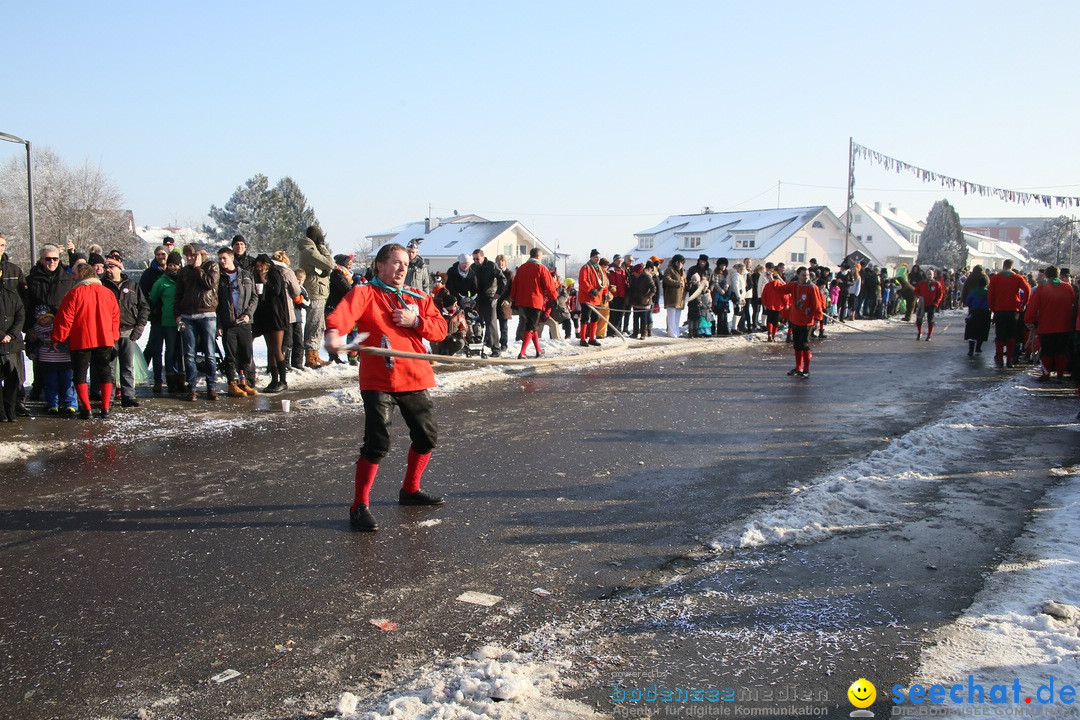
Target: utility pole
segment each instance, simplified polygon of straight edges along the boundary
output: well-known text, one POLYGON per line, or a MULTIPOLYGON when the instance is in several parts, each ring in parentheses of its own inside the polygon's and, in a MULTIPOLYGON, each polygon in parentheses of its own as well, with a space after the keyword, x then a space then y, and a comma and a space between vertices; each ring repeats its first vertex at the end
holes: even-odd
POLYGON ((854 161, 853 138, 849 137, 849 148, 848 171, 847 194, 846 221, 844 247, 844 260, 849 256, 849 246, 851 234, 852 216, 852 210, 854 198, 854 161))
POLYGON ((0 140, 4 140, 25 145, 26 153, 28 200, 28 228, 30 257, 29 262, 32 266, 36 261, 36 246, 33 189, 31 142, 7 133, 0 132, 0 140))

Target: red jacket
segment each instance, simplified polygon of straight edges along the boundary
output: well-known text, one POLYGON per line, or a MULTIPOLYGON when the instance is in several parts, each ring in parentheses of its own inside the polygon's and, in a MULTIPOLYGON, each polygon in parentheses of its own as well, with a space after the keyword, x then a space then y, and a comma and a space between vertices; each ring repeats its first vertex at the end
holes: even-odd
POLYGON ((779 280, 774 280, 765 284, 762 291, 761 300, 762 306, 767 310, 777 311, 782 310, 786 307, 788 302, 787 297, 784 293, 785 284, 779 280))
POLYGON ((113 347, 119 338, 120 310, 115 294, 96 279, 88 279, 80 282, 64 297, 55 316, 52 334, 52 338, 56 343, 67 342, 70 350, 84 350, 100 347, 113 347))
POLYGON ((600 306, 605 303, 604 295, 608 290, 608 284, 607 275, 600 266, 587 263, 579 270, 578 289, 578 298, 580 303, 600 306), (594 295, 593 290, 597 291, 594 295))
POLYGON ((1029 285, 1022 275, 1009 271, 1001 271, 991 276, 989 281, 988 294, 989 307, 991 311, 1019 311, 1030 295, 1031 289, 1029 285))
POLYGON ((796 281, 792 281, 783 286, 779 291, 784 295, 791 297, 791 304, 788 310, 789 323, 796 325, 810 326, 824 317, 824 298, 817 286, 811 283, 800 284, 796 281))
MULTIPOLYGON (((385 336, 392 349, 420 353, 426 352, 422 339, 437 342, 445 339, 448 331, 447 323, 430 297, 413 288, 405 288, 421 297, 403 294, 402 299, 371 284, 354 286, 326 319, 327 330, 336 330, 342 338, 355 326, 359 331, 371 333, 361 344, 368 347, 380 347, 385 336), (393 324, 392 311, 409 304, 419 307, 420 323, 416 328, 404 328, 393 324)), ((388 358, 360 353, 359 381, 361 390, 377 390, 391 393, 424 390, 435 386, 434 374, 430 363, 424 359, 388 358)))
POLYGON ((625 298, 627 294, 628 284, 628 280, 626 271, 620 267, 618 268, 611 264, 608 271, 608 280, 612 294, 614 298, 625 298))
POLYGON ((542 309, 546 306, 548 300, 556 298, 558 291, 557 284, 547 267, 535 260, 530 260, 519 267, 513 277, 509 295, 512 306, 542 309))
POLYGON ((1066 333, 1072 330, 1074 291, 1071 285, 1063 282, 1056 284, 1049 281, 1036 287, 1031 296, 1024 319, 1026 324, 1036 324, 1038 334, 1066 333))
POLYGON ((930 308, 937 308, 944 298, 945 291, 942 283, 938 280, 929 281, 925 280, 918 283, 915 289, 916 297, 921 297, 924 302, 924 306, 930 308))

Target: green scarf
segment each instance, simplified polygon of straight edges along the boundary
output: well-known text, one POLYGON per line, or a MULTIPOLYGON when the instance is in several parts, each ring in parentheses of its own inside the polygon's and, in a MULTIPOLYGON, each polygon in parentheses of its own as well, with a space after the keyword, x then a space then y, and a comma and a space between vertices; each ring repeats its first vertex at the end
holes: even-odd
POLYGON ((389 285, 376 276, 370 281, 373 286, 385 292, 395 295, 403 307, 412 304, 406 302, 403 296, 406 295, 420 300, 424 299, 424 295, 405 288, 395 288, 389 285))

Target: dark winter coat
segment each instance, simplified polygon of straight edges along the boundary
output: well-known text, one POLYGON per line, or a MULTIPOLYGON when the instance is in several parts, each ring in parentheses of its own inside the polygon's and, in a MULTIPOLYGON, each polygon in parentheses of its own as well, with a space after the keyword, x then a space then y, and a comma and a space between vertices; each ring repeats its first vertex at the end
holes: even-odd
MULTIPOLYGON (((139 279, 139 287, 142 291, 145 297, 149 298, 152 289, 157 280, 164 272, 164 267, 158 264, 155 258, 143 272, 139 279)), ((149 319, 152 324, 161 324, 161 308, 152 304, 149 319)))
POLYGON ((234 327, 238 325, 237 319, 247 314, 249 324, 253 319, 257 308, 258 300, 252 275, 237 264, 236 280, 238 287, 239 304, 234 307, 230 276, 222 271, 220 275, 218 290, 217 321, 219 328, 225 329, 234 327))
POLYGON ((178 271, 174 304, 175 312, 181 316, 216 312, 219 300, 218 291, 220 268, 217 262, 204 261, 199 267, 185 266, 178 271))
POLYGON ((475 271, 478 290, 479 294, 485 297, 491 298, 498 295, 499 287, 499 276, 501 272, 492 260, 486 258, 483 262, 472 266, 475 271))
POLYGON ((234 254, 234 262, 235 266, 240 268, 245 271, 251 276, 254 272, 254 266, 255 260, 246 251, 243 255, 234 254))
POLYGON ((630 306, 636 308, 650 308, 655 304, 656 292, 656 285, 652 276, 644 272, 637 274, 631 274, 628 289, 628 298, 630 306))
POLYGON ((467 272, 463 277, 459 270, 458 263, 453 263, 447 271, 447 277, 446 288, 455 295, 461 297, 468 295, 478 296, 479 290, 475 265, 470 265, 467 272))
POLYGON ((33 323, 33 309, 42 305, 48 306, 51 312, 55 313, 66 295, 75 286, 76 282, 67 272, 58 266, 54 271, 48 271, 39 262, 31 270, 26 280, 27 285, 25 306, 32 310, 26 313, 24 330, 28 330, 33 323))
POLYGON ((21 300, 25 303, 26 299, 26 278, 22 269, 17 265, 9 260, 7 253, 4 253, 0 258, 0 264, 3 268, 3 286, 10 287, 18 292, 21 300))
POLYGON ((273 331, 283 331, 289 328, 293 320, 292 303, 287 284, 281 271, 276 266, 272 265, 268 267, 262 293, 258 294, 258 303, 255 309, 253 325, 253 334, 257 337, 273 331))
POLYGON ((11 341, 4 343, 0 342, 0 355, 6 355, 24 350, 23 335, 26 314, 24 304, 17 291, 5 283, 0 286, 0 340, 5 335, 11 336, 11 341))
POLYGON ((329 315, 337 305, 344 297, 353 286, 352 274, 346 269, 336 265, 334 269, 331 273, 329 280, 329 292, 324 310, 325 315, 329 315))
POLYGON ((102 277, 102 284, 116 296, 120 310, 120 336, 129 338, 133 341, 139 340, 150 315, 150 305, 147 297, 142 291, 138 284, 122 275, 120 284, 114 284, 107 277, 102 277))

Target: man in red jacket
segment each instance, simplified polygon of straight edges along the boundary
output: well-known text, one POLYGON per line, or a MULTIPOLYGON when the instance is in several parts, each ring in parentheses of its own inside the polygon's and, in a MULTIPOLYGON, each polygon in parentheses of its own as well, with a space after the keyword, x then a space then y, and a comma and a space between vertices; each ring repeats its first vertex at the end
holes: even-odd
MULTIPOLYGON (((359 379, 365 414, 364 438, 355 472, 355 495, 350 511, 350 525, 358 531, 374 531, 378 527, 369 510, 369 496, 380 462, 389 452, 391 413, 396 404, 409 430, 411 441, 405 478, 399 494, 399 505, 443 505, 443 498, 430 495, 420 489, 420 481, 437 441, 438 430, 428 390, 436 385, 431 364, 425 360, 361 355, 359 379)), ((367 333, 362 345, 424 354, 423 338, 436 343, 447 336, 447 324, 431 297, 416 289, 403 286, 409 267, 409 254, 403 246, 393 243, 381 247, 375 259, 375 275, 370 283, 354 286, 326 319, 325 348, 335 354, 343 345, 343 339, 355 326, 360 333, 367 333)))
POLYGON ((535 246, 530 252, 530 259, 517 269, 512 281, 509 294, 511 304, 519 308, 523 330, 522 335, 522 347, 517 359, 525 359, 528 345, 531 339, 534 345, 537 358, 543 355, 537 330, 540 314, 547 304, 557 297, 558 289, 557 284, 550 272, 541 262, 542 250, 535 246))
POLYGON ((927 332, 926 341, 930 341, 935 323, 935 314, 945 295, 944 286, 941 281, 937 280, 933 269, 927 269, 926 274, 926 279, 918 283, 915 289, 915 294, 919 307, 916 317, 917 341, 921 339, 923 318, 925 314, 927 321, 927 332))
POLYGON ((1043 369, 1040 381, 1050 380, 1051 373, 1055 372, 1059 382, 1063 380, 1068 357, 1069 343, 1072 331, 1075 294, 1071 285, 1060 280, 1058 267, 1052 266, 1045 269, 1046 281, 1035 289, 1028 304, 1024 319, 1028 328, 1038 334, 1040 346, 1040 357, 1043 369))
POLYGON ((804 379, 809 378, 809 367, 812 356, 809 343, 809 335, 814 323, 821 319, 824 313, 824 298, 817 286, 810 281, 808 268, 800 267, 797 272, 796 280, 787 284, 779 290, 780 294, 790 296, 791 301, 788 318, 793 337, 796 366, 786 374, 804 379))
POLYGON ((1009 258, 1003 262, 1003 269, 989 278, 988 299, 989 307, 994 316, 996 352, 994 360, 997 367, 1016 367, 1015 347, 1019 329, 1019 312, 1031 292, 1030 286, 1021 274, 1012 272, 1013 261, 1009 258))

